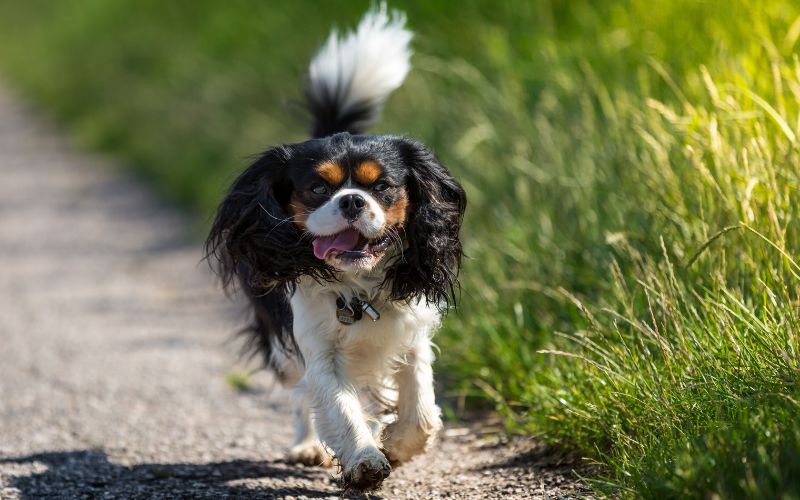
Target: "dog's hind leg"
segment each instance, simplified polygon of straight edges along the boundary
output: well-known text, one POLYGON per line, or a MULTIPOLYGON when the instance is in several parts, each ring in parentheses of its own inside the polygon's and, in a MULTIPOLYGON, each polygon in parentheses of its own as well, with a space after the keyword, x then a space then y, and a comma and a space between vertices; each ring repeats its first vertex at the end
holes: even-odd
POLYGON ((295 391, 295 405, 294 409, 295 423, 295 442, 285 455, 285 461, 289 463, 300 463, 311 466, 318 466, 329 467, 333 465, 333 459, 321 443, 315 430, 312 415, 305 395, 301 388, 295 391))

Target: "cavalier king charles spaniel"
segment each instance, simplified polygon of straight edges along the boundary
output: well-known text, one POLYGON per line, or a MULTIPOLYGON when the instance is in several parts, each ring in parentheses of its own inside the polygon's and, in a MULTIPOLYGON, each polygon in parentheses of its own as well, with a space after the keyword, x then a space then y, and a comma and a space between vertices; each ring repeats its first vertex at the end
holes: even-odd
POLYGON ((321 465, 340 464, 345 489, 360 491, 376 489, 395 466, 426 450, 443 424, 434 396, 432 339, 442 316, 454 302, 463 250, 458 236, 466 204, 465 191, 425 145, 409 138, 390 135, 362 135, 378 119, 388 95, 401 85, 409 69, 411 32, 405 28, 405 17, 381 5, 366 14, 355 31, 340 36, 334 31, 310 63, 306 96, 312 123, 310 141, 270 148, 237 177, 219 207, 205 246, 226 286, 237 283, 250 299, 255 320, 248 332, 253 347, 261 353, 280 381, 295 392, 296 441, 287 454, 287 461, 321 465))

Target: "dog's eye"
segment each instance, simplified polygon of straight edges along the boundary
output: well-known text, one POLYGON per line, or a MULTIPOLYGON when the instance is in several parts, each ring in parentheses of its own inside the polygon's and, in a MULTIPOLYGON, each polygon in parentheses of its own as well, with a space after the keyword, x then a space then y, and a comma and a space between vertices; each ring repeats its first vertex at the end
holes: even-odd
POLYGON ((376 192, 380 192, 384 191, 389 188, 389 184, 383 181, 380 181, 373 186, 373 190, 376 192))
POLYGON ((319 184, 315 184, 311 187, 311 191, 316 194, 321 195, 328 194, 328 188, 324 184, 318 183, 319 184))

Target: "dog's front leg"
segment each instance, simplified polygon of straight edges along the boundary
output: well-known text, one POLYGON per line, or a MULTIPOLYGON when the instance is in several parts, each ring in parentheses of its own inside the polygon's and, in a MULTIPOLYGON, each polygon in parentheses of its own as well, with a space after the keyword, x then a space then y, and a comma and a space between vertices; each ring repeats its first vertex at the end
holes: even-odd
POLYGON ((356 388, 346 375, 341 357, 335 350, 331 349, 308 360, 305 377, 312 399, 315 415, 315 425, 322 440, 333 450, 343 468, 343 480, 346 489, 367 490, 377 488, 390 473, 391 468, 387 459, 380 450, 367 422, 359 400, 356 388))
POLYGON ((427 338, 421 338, 406 356, 404 362, 399 368, 395 376, 398 391, 397 420, 385 429, 383 445, 392 464, 397 464, 405 462, 415 455, 425 452, 442 426, 440 409, 435 403, 432 366, 433 358, 430 342, 427 338))

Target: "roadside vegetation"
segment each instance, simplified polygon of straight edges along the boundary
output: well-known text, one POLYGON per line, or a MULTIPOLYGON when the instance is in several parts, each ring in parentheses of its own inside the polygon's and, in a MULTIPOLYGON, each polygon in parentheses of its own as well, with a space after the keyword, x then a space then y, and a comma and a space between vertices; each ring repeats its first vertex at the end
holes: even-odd
MULTIPOLYGON (((470 200, 464 232, 467 254, 461 299, 437 341, 443 349, 439 367, 451 395, 490 400, 506 418, 509 431, 529 433, 598 464, 597 491, 639 497, 799 497, 800 489, 800 136, 800 5, 787 0, 521 1, 465 1, 396 1, 417 33, 415 67, 407 83, 390 101, 379 132, 408 134, 430 143, 466 186, 470 200)), ((278 142, 304 140, 304 121, 297 118, 304 65, 331 25, 352 26, 367 3, 286 2, 279 9, 264 2, 90 0, 58 2, 0 0, 0 68, 32 101, 64 122, 81 144, 119 156, 170 197, 194 209, 201 227, 246 157, 278 142)))

